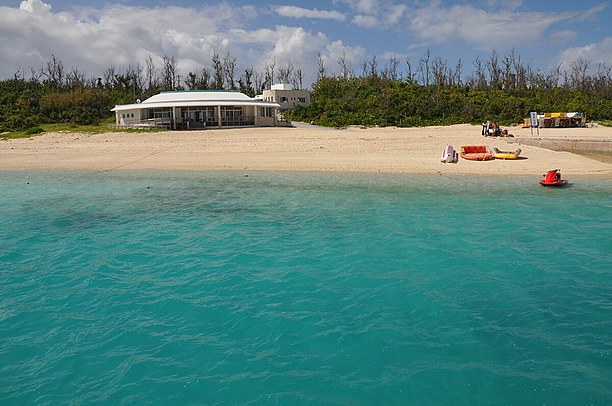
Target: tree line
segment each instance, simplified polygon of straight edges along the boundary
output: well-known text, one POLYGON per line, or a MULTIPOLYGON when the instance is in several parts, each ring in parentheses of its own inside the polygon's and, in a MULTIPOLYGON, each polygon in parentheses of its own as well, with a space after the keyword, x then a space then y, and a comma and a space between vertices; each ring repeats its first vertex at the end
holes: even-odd
POLYGON ((488 120, 495 120, 502 124, 522 123, 530 111, 549 112, 584 112, 591 120, 610 120, 612 116, 612 67, 605 64, 594 65, 585 59, 577 59, 565 70, 559 65, 547 72, 535 69, 532 63, 524 63, 519 55, 512 51, 508 55, 500 56, 493 50, 487 59, 476 58, 472 63, 473 68, 468 76, 464 75, 465 66, 461 60, 453 65, 427 51, 418 61, 392 59, 381 66, 374 57, 356 67, 348 64, 344 55, 338 59, 339 74, 328 75, 324 59, 319 58, 318 78, 313 86, 310 106, 296 108, 287 115, 293 120, 311 122, 326 126, 342 127, 350 125, 381 126, 410 126, 447 125, 465 123, 481 123, 488 120))
MULTIPOLYGON (((569 69, 561 69, 561 65, 547 72, 536 69, 513 51, 502 57, 495 50, 485 59, 475 58, 468 75, 462 59, 453 64, 428 52, 415 61, 393 57, 381 65, 375 57, 353 66, 344 55, 332 62, 319 55, 316 68, 316 81, 312 85, 311 106, 297 108, 287 114, 294 120, 310 121, 329 126, 344 126, 348 125, 413 126, 478 122, 493 119, 502 123, 519 122, 530 111, 584 111, 593 119, 610 119, 612 115, 612 67, 605 64, 594 65, 588 61, 580 59, 572 63, 569 69)), ((288 83, 303 90, 305 77, 302 69, 291 64, 277 65, 275 61, 268 64, 260 72, 251 67, 237 73, 237 59, 229 54, 223 56, 214 53, 209 66, 180 76, 175 57, 165 56, 157 64, 150 55, 142 64, 106 68, 100 76, 91 77, 77 68, 68 69, 54 55, 38 69, 18 70, 11 79, 0 81, 0 132, 22 130, 47 123, 93 124, 113 117, 109 110, 117 104, 132 103, 166 90, 237 90, 252 97, 276 83, 288 83)))

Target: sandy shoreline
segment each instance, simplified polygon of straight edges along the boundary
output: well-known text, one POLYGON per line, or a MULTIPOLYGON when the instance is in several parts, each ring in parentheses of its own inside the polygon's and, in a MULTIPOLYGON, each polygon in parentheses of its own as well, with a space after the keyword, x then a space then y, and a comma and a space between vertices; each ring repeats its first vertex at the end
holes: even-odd
MULTIPOLYGON (((486 138, 481 136, 481 126, 461 125, 442 127, 410 128, 367 128, 331 129, 302 125, 292 128, 258 128, 209 130, 186 132, 118 133, 88 134, 66 133, 51 133, 29 138, 0 141, 0 170, 72 170, 105 171, 128 169, 146 169, 308 171, 363 172, 467 175, 540 176, 548 169, 561 168, 564 177, 583 176, 612 179, 612 164, 566 152, 561 152, 520 144, 520 137, 532 137, 530 129, 510 128, 510 133, 516 135, 512 144, 505 138, 486 138), (521 159, 514 161, 497 160, 485 162, 474 162, 461 159, 455 164, 440 163, 441 152, 448 143, 458 149, 462 145, 486 145, 504 150, 522 149, 521 159)), ((612 140, 612 128, 595 127, 576 129, 540 129, 539 137, 612 140)))

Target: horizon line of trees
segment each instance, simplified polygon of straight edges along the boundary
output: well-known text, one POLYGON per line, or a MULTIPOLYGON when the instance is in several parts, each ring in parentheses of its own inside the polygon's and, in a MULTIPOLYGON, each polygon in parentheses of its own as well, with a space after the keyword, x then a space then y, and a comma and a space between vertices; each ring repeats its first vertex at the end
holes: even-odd
MULTIPOLYGON (((525 63, 513 50, 508 55, 500 56, 493 50, 486 60, 478 57, 473 61, 473 71, 466 77, 463 60, 452 64, 428 51, 415 62, 392 57, 381 66, 375 56, 357 66, 351 64, 344 53, 336 62, 337 68, 332 74, 328 61, 319 53, 316 70, 316 82, 312 84, 311 106, 296 109, 288 115, 293 119, 311 121, 330 126, 361 125, 394 125, 407 126, 480 121, 493 118, 501 122, 516 120, 533 110, 544 111, 554 107, 561 111, 587 111, 593 118, 606 119, 612 118, 612 67, 604 63, 595 65, 584 59, 575 60, 565 71, 560 65, 548 72, 535 69, 532 62, 525 63)), ((291 64, 277 65, 274 60, 259 73, 252 66, 237 75, 237 59, 228 53, 224 56, 214 53, 210 65, 182 77, 178 72, 178 63, 174 57, 164 56, 158 66, 150 55, 144 63, 122 67, 111 65, 98 77, 91 77, 77 68, 68 69, 54 55, 38 70, 30 68, 29 79, 21 69, 10 79, 0 81, 0 131, 16 131, 41 124, 64 122, 79 124, 91 124, 111 117, 110 109, 117 104, 131 103, 165 90, 237 90, 252 97, 270 88, 273 83, 289 83, 299 90, 304 88, 305 72, 291 64)))
MULTIPOLYGON (((594 64, 583 58, 579 58, 571 63, 569 69, 562 69, 561 63, 547 72, 535 68, 532 61, 525 63, 513 48, 508 55, 500 56, 494 49, 486 60, 478 56, 472 63, 474 69, 466 77, 464 73, 465 67, 461 58, 453 66, 444 58, 432 55, 428 49, 416 63, 407 58, 404 62, 406 66, 404 72, 400 68, 402 61, 396 57, 391 57, 384 66, 380 66, 375 56, 361 63, 357 68, 348 62, 345 53, 338 59, 339 73, 333 76, 346 80, 358 78, 375 77, 392 81, 403 81, 424 86, 433 85, 443 87, 464 86, 480 89, 503 89, 548 88, 563 87, 584 90, 592 90, 609 95, 612 78, 612 66, 605 63, 594 64)), ((317 82, 321 79, 328 77, 324 59, 319 55, 317 82)))
POLYGON ((153 57, 149 55, 144 62, 120 67, 111 65, 104 69, 100 76, 88 76, 85 72, 74 67, 67 70, 62 62, 53 55, 37 70, 29 67, 29 76, 27 80, 25 71, 21 69, 14 73, 12 80, 40 83, 52 88, 72 89, 83 88, 101 88, 110 90, 127 91, 137 95, 143 95, 170 90, 232 90, 239 91, 253 97, 265 89, 269 89, 273 82, 288 83, 299 89, 303 89, 304 72, 289 62, 285 65, 277 65, 275 60, 265 65, 263 72, 257 72, 253 66, 246 68, 240 77, 236 74, 237 66, 237 59, 228 53, 224 56, 214 53, 211 59, 211 66, 189 72, 183 76, 179 75, 177 58, 165 55, 161 59, 161 65, 156 65, 153 57))

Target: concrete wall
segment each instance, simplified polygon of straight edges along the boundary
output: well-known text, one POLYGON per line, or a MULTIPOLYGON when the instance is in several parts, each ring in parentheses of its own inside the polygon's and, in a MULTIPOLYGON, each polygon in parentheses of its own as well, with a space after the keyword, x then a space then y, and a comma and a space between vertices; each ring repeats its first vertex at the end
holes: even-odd
POLYGON ((142 119, 141 114, 142 109, 135 109, 131 110, 127 110, 119 112, 116 112, 116 125, 128 125, 138 123, 140 123, 142 119))
POLYGON ((584 139, 566 139, 544 138, 521 138, 510 139, 506 140, 511 143, 516 143, 544 148, 557 151, 580 152, 612 152, 612 141, 608 140, 584 139))

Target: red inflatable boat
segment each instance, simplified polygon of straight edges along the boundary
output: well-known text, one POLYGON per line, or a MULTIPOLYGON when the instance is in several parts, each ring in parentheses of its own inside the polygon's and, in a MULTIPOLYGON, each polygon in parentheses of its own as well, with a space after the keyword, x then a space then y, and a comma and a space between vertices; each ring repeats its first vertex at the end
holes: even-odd
POLYGON ((486 161, 494 159, 494 156, 487 146, 462 146, 460 156, 464 159, 468 160, 481 161, 486 161))
POLYGON ((565 186, 568 182, 567 180, 561 179, 561 174, 559 169, 554 169, 549 171, 544 175, 544 179, 540 180, 540 184, 544 186, 565 186))

